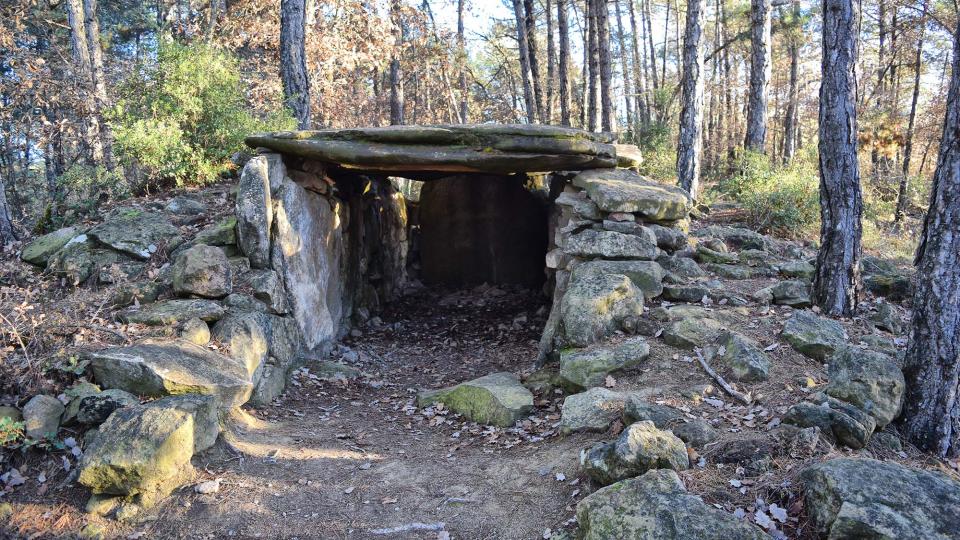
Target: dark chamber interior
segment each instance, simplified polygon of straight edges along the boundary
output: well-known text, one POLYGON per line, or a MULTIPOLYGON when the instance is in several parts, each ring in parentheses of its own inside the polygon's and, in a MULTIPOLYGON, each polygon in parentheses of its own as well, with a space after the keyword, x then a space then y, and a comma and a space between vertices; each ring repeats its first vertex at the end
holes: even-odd
POLYGON ((526 188, 527 175, 501 176, 466 174, 424 182, 419 201, 411 213, 413 244, 413 264, 419 263, 421 280, 425 283, 453 286, 470 286, 482 283, 539 287, 545 281, 544 260, 548 242, 548 198, 526 188))

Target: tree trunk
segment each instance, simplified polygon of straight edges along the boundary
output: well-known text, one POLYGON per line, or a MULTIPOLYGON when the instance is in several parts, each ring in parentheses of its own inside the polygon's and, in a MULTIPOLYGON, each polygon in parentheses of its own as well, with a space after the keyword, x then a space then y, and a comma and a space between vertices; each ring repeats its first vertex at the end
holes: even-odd
POLYGON ((611 133, 615 132, 615 126, 616 120, 614 116, 613 103, 611 48, 609 25, 609 14, 606 0, 595 0, 594 7, 596 11, 597 33, 596 31, 599 53, 601 117, 601 127, 603 131, 611 133))
POLYGON ((624 100, 626 117, 627 131, 628 135, 632 135, 634 123, 633 106, 633 89, 631 83, 631 78, 628 57, 628 51, 624 34, 624 28, 621 15, 620 0, 614 0, 617 26, 619 51, 624 92, 624 100))
MULTIPOLYGON (((649 48, 650 70, 650 74, 649 78, 651 82, 654 93, 659 89, 659 83, 657 75, 656 58, 654 40, 652 30, 652 24, 650 0, 641 0, 644 6, 643 17, 643 22, 645 26, 645 31, 647 38, 647 43, 649 48)), ((650 107, 653 108, 653 102, 650 107)))
POLYGON ((521 77, 528 122, 532 124, 537 122, 536 108, 531 81, 530 60, 524 11, 522 0, 513 0, 513 4, 518 36, 518 49, 520 63, 521 77))
POLYGON ((766 153, 765 147, 768 100, 768 90, 771 73, 771 11, 770 0, 751 0, 751 56, 750 89, 745 140, 744 144, 746 149, 760 153, 766 153))
MULTIPOLYGON (((790 57, 790 73, 787 110, 785 114, 784 127, 783 164, 790 164, 797 150, 796 138, 798 119, 799 85, 799 63, 800 45, 795 38, 790 37, 787 44, 790 57)), ((795 2, 795 13, 799 11, 799 4, 795 2)))
POLYGON ((561 114, 560 123, 564 126, 570 126, 570 108, 571 102, 570 97, 569 62, 570 62, 568 18, 567 7, 567 0, 557 0, 557 18, 559 45, 559 63, 558 61, 560 109, 561 114))
POLYGON ((705 17, 701 0, 688 0, 683 56, 682 97, 682 106, 680 120, 680 130, 678 139, 677 162, 679 185, 689 192, 691 198, 696 199, 699 186, 702 155, 702 123, 704 94, 702 38, 705 17))
POLYGON ((861 229, 862 206, 859 170, 857 158, 857 118, 856 114, 857 82, 855 71, 858 53, 857 6, 852 0, 823 0, 822 69, 819 115, 819 154, 821 221, 820 246, 813 286, 812 298, 825 314, 836 316, 852 316, 856 309, 860 287, 861 229))
POLYGON ((629 13, 631 29, 631 38, 632 62, 634 82, 634 89, 636 93, 635 106, 636 114, 639 122, 645 125, 649 123, 649 111, 647 108, 647 92, 646 83, 644 79, 645 67, 645 59, 640 52, 638 28, 636 18, 634 0, 626 0, 629 7, 629 13))
POLYGON ((555 86, 557 67, 556 49, 554 39, 552 4, 551 0, 545 0, 545 16, 547 28, 547 69, 546 92, 545 114, 544 123, 549 124, 554 124, 554 102, 555 86))
POLYGON ((919 448, 944 457, 954 458, 960 455, 960 310, 960 235, 956 234, 960 227, 960 24, 954 36, 953 68, 946 106, 946 112, 937 165, 931 190, 930 203, 916 257, 917 276, 914 291, 910 338, 904 362, 906 393, 901 422, 908 439, 919 448))
POLYGON ((400 57, 402 53, 403 39, 403 25, 400 0, 392 0, 390 10, 391 18, 394 26, 393 30, 394 46, 389 72, 390 84, 390 125, 404 125, 404 89, 400 63, 400 57))
POLYGON ((10 207, 7 200, 5 188, 5 183, 3 177, 0 177, 0 252, 5 251, 6 245, 17 239, 11 219, 10 207))
POLYGON ((666 76, 667 54, 669 41, 668 36, 669 32, 670 10, 670 1, 666 0, 665 5, 666 11, 664 25, 664 35, 662 57, 661 74, 660 87, 666 87, 666 76))
POLYGON ((598 85, 600 57, 599 49, 597 24, 598 22, 595 0, 586 0, 587 10, 586 16, 587 22, 589 46, 589 84, 588 109, 587 114, 588 124, 587 129, 590 131, 598 131, 598 112, 599 90, 598 85))
POLYGON ((71 31, 71 40, 77 75, 79 79, 80 94, 86 110, 84 126, 84 140, 89 152, 88 159, 90 163, 99 164, 104 163, 104 151, 101 124, 101 119, 95 87, 93 80, 93 70, 90 55, 90 49, 87 43, 88 35, 85 19, 85 7, 82 0, 67 0, 65 4, 67 9, 68 21, 71 31))
POLYGON ((466 69, 467 57, 465 45, 464 22, 464 0, 458 0, 458 9, 457 36, 460 102, 459 113, 461 123, 468 123, 468 99, 466 69))
POLYGON ((544 111, 542 90, 541 85, 540 68, 538 52, 538 47, 536 39, 536 20, 534 11, 533 0, 523 0, 524 12, 524 25, 526 30, 529 64, 536 109, 537 118, 542 124, 544 117, 544 111))
POLYGON ((911 107, 909 115, 907 132, 905 136, 904 157, 895 213, 894 222, 895 227, 899 227, 902 223, 905 215, 907 202, 907 191, 909 183, 909 178, 911 158, 915 128, 916 115, 920 89, 922 69, 922 50, 924 45, 927 3, 924 2, 919 23, 917 46, 914 61, 914 86, 911 101, 911 107))
POLYGON ((299 129, 310 129, 311 117, 309 82, 307 75, 305 47, 305 0, 281 0, 281 20, 280 43, 281 75, 286 103, 297 120, 299 129))

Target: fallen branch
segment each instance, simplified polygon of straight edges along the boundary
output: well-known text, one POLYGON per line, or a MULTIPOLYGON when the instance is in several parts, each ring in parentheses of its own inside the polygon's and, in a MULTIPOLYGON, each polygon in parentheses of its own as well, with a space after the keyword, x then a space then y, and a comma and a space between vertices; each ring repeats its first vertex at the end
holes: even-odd
POLYGON ((376 535, 387 535, 415 531, 441 531, 445 529, 445 522, 429 523, 430 524, 417 522, 388 528, 370 530, 370 533, 376 535))
POLYGON ((724 391, 729 395, 747 405, 751 405, 752 401, 751 397, 738 391, 710 367, 699 348, 695 348, 695 352, 699 363, 706 373, 711 376, 724 391))

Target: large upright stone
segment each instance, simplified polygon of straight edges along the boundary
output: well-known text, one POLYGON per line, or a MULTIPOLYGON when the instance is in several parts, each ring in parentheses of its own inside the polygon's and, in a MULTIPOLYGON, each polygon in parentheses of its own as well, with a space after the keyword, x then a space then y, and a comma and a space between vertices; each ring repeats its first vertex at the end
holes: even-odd
POLYGON ((87 234, 100 243, 139 259, 147 260, 161 247, 171 250, 182 242, 178 229, 174 226, 161 214, 128 208, 120 208, 109 214, 103 222, 89 230, 87 234))
POLYGON ((423 392, 418 397, 419 406, 427 406, 434 403, 441 402, 451 410, 461 414, 467 419, 478 423, 506 427, 512 426, 515 422, 530 414, 533 409, 533 394, 521 384, 515 375, 505 372, 499 372, 462 383, 450 388, 423 392))
POLYGON ((644 260, 592 260, 579 265, 576 270, 578 274, 584 275, 589 273, 604 274, 618 274, 627 276, 637 288, 642 291, 645 298, 650 299, 659 296, 663 290, 662 282, 666 274, 665 270, 657 262, 644 260))
POLYGON ((280 275, 285 285, 291 310, 299 324, 306 346, 313 349, 340 336, 344 313, 344 236, 345 207, 332 208, 330 201, 315 193, 306 190, 289 179, 284 179, 275 194, 273 220, 273 243, 271 249, 272 266, 280 275))
POLYGON ((798 310, 786 321, 781 335, 795 350, 811 358, 822 361, 838 347, 845 342, 845 333, 842 326, 836 321, 818 316, 810 311, 804 310, 798 310))
POLYGON ((670 221, 686 218, 691 206, 687 193, 678 187, 658 183, 641 176, 633 171, 621 169, 602 169, 582 172, 574 178, 573 184, 586 190, 589 196, 604 212, 631 212, 653 221, 670 221))
POLYGON ((960 540, 960 483, 942 474, 905 467, 895 463, 859 458, 836 458, 807 468, 801 474, 806 510, 819 536, 823 538, 840 539, 866 538, 875 539, 895 539, 960 540))
POLYGON ((561 300, 560 313, 566 341, 569 346, 584 347, 611 334, 621 328, 625 319, 642 315, 644 294, 625 275, 596 272, 574 272, 566 292, 561 300))
POLYGON ((622 481, 594 492, 577 504, 577 518, 580 529, 580 538, 587 540, 629 539, 634 540, 766 540, 770 537, 756 526, 705 503, 700 497, 688 494, 675 471, 668 469, 657 469, 648 472, 642 476, 622 481))
POLYGON ((236 204, 237 228, 237 241, 244 254, 250 259, 252 266, 259 268, 268 267, 270 262, 270 236, 273 220, 273 208, 271 194, 271 174, 283 176, 284 169, 278 155, 261 155, 253 158, 245 165, 240 178, 236 204))
POLYGON ((193 393, 215 396, 222 407, 227 408, 241 405, 247 401, 252 391, 251 379, 246 367, 234 359, 182 340, 166 341, 148 339, 135 345, 105 349, 89 354, 95 378, 103 387, 118 388, 139 395, 155 397, 193 393))

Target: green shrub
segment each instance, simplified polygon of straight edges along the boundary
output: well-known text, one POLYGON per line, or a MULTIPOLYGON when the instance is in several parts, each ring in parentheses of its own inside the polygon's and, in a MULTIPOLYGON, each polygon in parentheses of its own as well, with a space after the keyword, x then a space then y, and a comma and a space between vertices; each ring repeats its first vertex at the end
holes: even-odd
POLYGON ((110 115, 110 123, 115 136, 117 153, 139 182, 146 185, 174 185, 202 184, 212 181, 229 169, 231 154, 242 149, 243 136, 256 131, 292 129, 296 124, 288 112, 276 113, 264 120, 257 119, 247 111, 239 76, 240 71, 235 58, 207 44, 183 45, 167 40, 160 45, 154 58, 141 64, 120 87, 118 100, 110 115))
POLYGON ((772 166, 767 156, 744 151, 739 157, 735 169, 739 172, 719 181, 715 189, 730 199, 740 201, 744 206, 750 225, 763 232, 774 232, 787 236, 810 236, 817 233, 819 225, 819 182, 815 154, 806 153, 797 156, 789 166, 772 166))
POLYGON ((0 448, 8 448, 15 447, 24 437, 24 423, 12 419, 8 417, 2 417, 0 420, 0 448))

